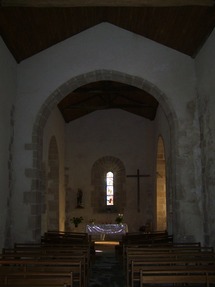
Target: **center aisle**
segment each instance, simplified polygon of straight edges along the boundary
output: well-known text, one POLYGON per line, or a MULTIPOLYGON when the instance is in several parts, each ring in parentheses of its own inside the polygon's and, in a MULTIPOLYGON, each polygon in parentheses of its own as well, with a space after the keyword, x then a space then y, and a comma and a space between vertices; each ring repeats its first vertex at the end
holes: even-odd
POLYGON ((89 287, 125 287, 126 285, 125 281, 125 277, 123 273, 123 267, 120 261, 118 261, 115 255, 115 246, 119 243, 117 242, 109 242, 102 241, 100 242, 96 242, 95 245, 96 253, 94 262, 92 264, 92 268, 89 283, 89 287))

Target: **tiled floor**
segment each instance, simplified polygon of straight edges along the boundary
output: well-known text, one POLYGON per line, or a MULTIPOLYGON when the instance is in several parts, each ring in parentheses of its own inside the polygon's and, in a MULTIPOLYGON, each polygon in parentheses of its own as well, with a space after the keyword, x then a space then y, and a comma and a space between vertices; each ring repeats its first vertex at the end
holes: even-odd
POLYGON ((120 260, 117 259, 115 255, 115 244, 110 244, 104 242, 103 244, 97 244, 95 245, 96 249, 96 253, 94 263, 93 261, 92 267, 89 284, 89 287, 124 287, 126 286, 125 281, 125 277, 123 273, 123 268, 120 260))

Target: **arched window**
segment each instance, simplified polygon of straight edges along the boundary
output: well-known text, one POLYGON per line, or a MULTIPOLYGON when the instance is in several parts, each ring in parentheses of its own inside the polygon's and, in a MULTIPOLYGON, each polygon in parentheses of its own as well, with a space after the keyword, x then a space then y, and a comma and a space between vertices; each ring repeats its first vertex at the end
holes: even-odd
POLYGON ((111 206, 114 205, 114 176, 112 172, 108 172, 106 175, 106 204, 107 206, 111 206))
POLYGON ((125 172, 125 168, 123 163, 117 158, 110 156, 106 156, 101 158, 100 158, 93 164, 92 169, 92 191, 91 204, 93 208, 94 212, 105 212, 103 213, 109 212, 118 213, 123 211, 126 203, 126 193, 124 187, 125 177, 126 179, 125 172))

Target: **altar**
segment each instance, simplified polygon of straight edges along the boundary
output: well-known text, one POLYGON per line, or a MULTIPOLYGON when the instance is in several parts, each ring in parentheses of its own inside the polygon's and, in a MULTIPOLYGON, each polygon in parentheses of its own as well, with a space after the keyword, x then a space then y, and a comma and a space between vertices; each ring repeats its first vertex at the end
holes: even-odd
POLYGON ((86 225, 86 231, 89 235, 100 238, 100 240, 105 240, 106 234, 108 238, 113 239, 120 239, 122 235, 126 234, 127 231, 128 233, 128 229, 127 224, 90 224, 86 225))

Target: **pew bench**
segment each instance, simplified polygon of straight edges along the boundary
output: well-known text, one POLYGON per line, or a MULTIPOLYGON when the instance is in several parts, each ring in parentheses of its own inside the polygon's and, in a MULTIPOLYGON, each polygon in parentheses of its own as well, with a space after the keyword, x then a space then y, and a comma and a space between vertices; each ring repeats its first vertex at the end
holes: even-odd
POLYGON ((47 232, 42 236, 41 237, 41 243, 44 244, 69 244, 76 243, 81 244, 79 243, 86 244, 92 244, 91 237, 88 233, 82 233, 84 232, 79 233, 73 232, 64 232, 54 231, 52 232, 47 232))
POLYGON ((139 232, 137 233, 127 233, 124 235, 123 235, 122 239, 116 249, 116 252, 119 257, 120 255, 123 257, 125 250, 127 246, 139 246, 137 245, 147 246, 154 245, 152 246, 159 245, 172 245, 173 240, 172 236, 169 235, 165 232, 156 232, 147 234, 139 232))
POLYGON ((215 254, 213 248, 207 248, 191 247, 186 246, 178 248, 172 247, 151 248, 151 247, 147 248, 143 247, 128 247, 126 250, 126 254, 125 254, 123 262, 124 270, 127 270, 130 263, 133 259, 143 259, 147 260, 162 258, 171 258, 175 259, 180 258, 211 258, 215 258, 215 254))
POLYGON ((172 244, 166 243, 168 244, 153 244, 149 245, 141 244, 132 244, 124 245, 123 248, 122 260, 125 261, 128 254, 135 253, 144 253, 151 254, 176 252, 203 252, 201 251, 210 252, 214 252, 214 251, 213 247, 203 247, 198 243, 176 243, 172 244))
POLYGON ((13 287, 11 286, 17 287, 21 286, 38 287, 46 287, 50 286, 57 287, 73 287, 73 277, 72 272, 70 273, 61 273, 35 272, 25 272, 19 271, 21 272, 16 272, 3 275, 0 275, 0 286, 8 286, 13 287))
POLYGON ((67 273, 67 276, 71 276, 71 272, 72 274, 73 284, 78 284, 79 287, 83 287, 87 285, 85 274, 82 267, 83 265, 81 261, 61 260, 42 260, 38 259, 34 260, 30 259, 0 259, 0 278, 5 278, 5 276, 11 276, 16 273, 16 276, 30 272, 37 274, 46 273, 56 274, 60 272, 61 273, 67 273))
POLYGON ((138 284, 140 280, 139 276, 141 269, 145 272, 150 271, 150 272, 154 271, 156 272, 171 271, 176 271, 187 270, 192 271, 192 270, 200 272, 201 271, 215 273, 215 261, 214 259, 210 260, 210 257, 207 261, 207 259, 198 260, 189 258, 190 259, 182 259, 174 260, 170 259, 156 260, 146 261, 144 260, 140 261, 136 260, 132 260, 130 269, 127 272, 127 282, 128 286, 134 286, 136 281, 138 284))
POLYGON ((65 260, 75 262, 81 262, 81 267, 84 279, 87 283, 89 278, 90 264, 90 260, 86 254, 78 253, 75 252, 74 254, 60 253, 59 252, 55 253, 54 251, 49 253, 44 254, 44 253, 35 252, 29 253, 31 252, 26 252, 20 253, 22 252, 17 252, 11 253, 13 252, 5 253, 0 255, 1 259, 6 260, 56 260, 65 260))
POLYGON ((215 265, 215 254, 211 248, 209 251, 198 251, 191 249, 192 250, 186 249, 182 249, 182 248, 175 250, 168 251, 167 248, 164 253, 159 251, 155 252, 154 250, 151 252, 141 248, 132 248, 131 250, 129 249, 126 255, 124 262, 124 269, 127 275, 127 281, 129 282, 133 276, 132 271, 132 266, 133 262, 142 262, 141 265, 161 265, 165 264, 170 265, 186 264, 186 262, 195 262, 195 265, 206 262, 205 264, 209 264, 208 260, 210 260, 210 264, 215 265))
POLYGON ((210 272, 197 270, 189 270, 183 269, 185 270, 180 270, 152 271, 145 271, 141 270, 140 273, 140 286, 143 287, 149 286, 153 287, 158 286, 162 286, 162 284, 168 284, 168 286, 172 286, 176 284, 178 285, 176 286, 182 286, 186 285, 190 286, 191 283, 193 287, 194 286, 207 286, 207 287, 211 284, 215 283, 215 274, 214 272, 210 272))
POLYGON ((85 243, 78 241, 77 242, 63 243, 47 243, 43 244, 25 243, 18 243, 14 244, 14 248, 12 248, 8 249, 4 248, 1 253, 8 252, 12 249, 17 252, 21 252, 26 251, 24 252, 30 251, 30 252, 34 250, 34 251, 38 250, 41 252, 55 251, 55 252, 59 250, 61 252, 72 252, 76 250, 80 250, 84 251, 90 255, 94 255, 95 253, 95 249, 94 242, 89 243, 85 243))
POLYGON ((206 262, 209 259, 215 262, 215 253, 213 252, 185 252, 181 251, 183 252, 160 253, 152 253, 154 254, 148 253, 142 253, 140 252, 128 254, 125 261, 126 265, 125 266, 126 270, 128 269, 133 259, 134 260, 140 260, 148 262, 153 261, 166 259, 171 260, 189 260, 189 259, 198 261, 199 260, 204 260, 205 258, 206 262))

